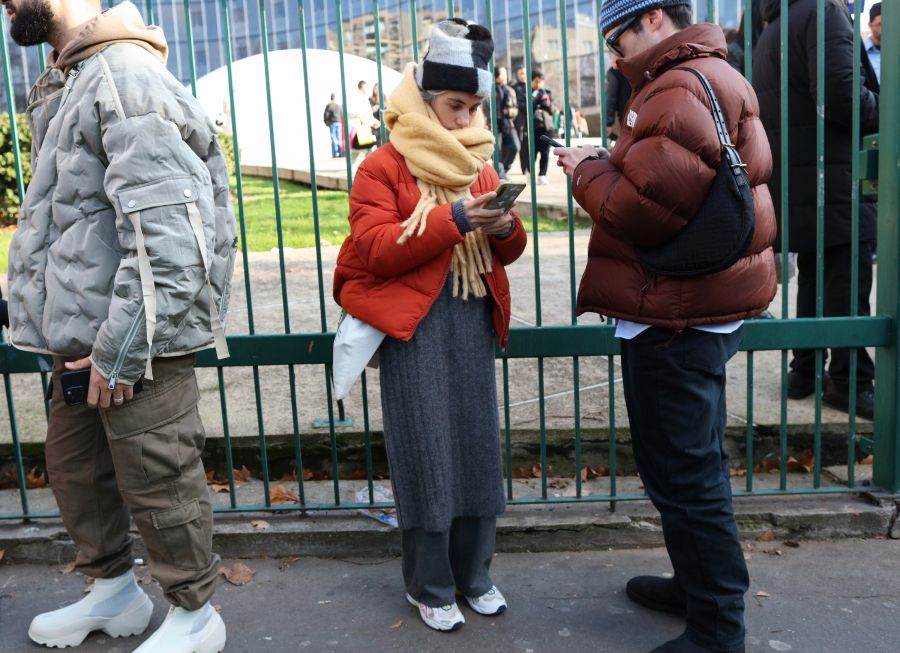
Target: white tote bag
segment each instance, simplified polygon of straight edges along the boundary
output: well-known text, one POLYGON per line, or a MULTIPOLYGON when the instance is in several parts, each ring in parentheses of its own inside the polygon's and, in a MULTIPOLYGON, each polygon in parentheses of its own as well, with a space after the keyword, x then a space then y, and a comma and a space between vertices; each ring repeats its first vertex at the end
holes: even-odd
POLYGON ((366 367, 371 363, 377 368, 377 352, 386 334, 355 318, 344 311, 338 324, 333 345, 333 384, 337 401, 346 398, 366 367))

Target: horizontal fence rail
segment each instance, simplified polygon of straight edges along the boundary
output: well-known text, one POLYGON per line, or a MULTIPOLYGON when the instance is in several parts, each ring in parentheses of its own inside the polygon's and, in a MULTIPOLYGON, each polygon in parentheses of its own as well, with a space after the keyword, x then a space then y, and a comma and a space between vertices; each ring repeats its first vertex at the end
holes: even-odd
MULTIPOLYGON (((214 351, 199 352, 196 367, 217 369, 229 505, 216 505, 215 512, 298 511, 393 507, 393 503, 376 501, 373 443, 369 410, 372 379, 362 374, 362 428, 368 501, 343 502, 340 495, 338 429, 347 423, 343 404, 332 400, 331 367, 334 335, 328 322, 323 244, 322 199, 318 186, 313 124, 320 112, 321 89, 310 87, 310 50, 337 50, 338 64, 329 72, 339 86, 345 126, 351 118, 349 94, 357 84, 348 74, 351 54, 375 61, 379 89, 383 89, 384 75, 427 53, 430 28, 442 19, 456 16, 491 26, 497 47, 490 69, 542 69, 563 99, 563 139, 571 145, 573 106, 579 106, 600 125, 596 143, 608 146, 607 78, 613 59, 604 49, 598 19, 603 0, 450 0, 336 0, 308 6, 303 0, 147 0, 138 3, 147 23, 161 26, 172 48, 168 68, 197 97, 205 75, 223 69, 229 98, 219 127, 231 131, 234 154, 233 194, 241 244, 242 277, 247 306, 247 334, 228 336, 231 358, 217 361, 214 351), (292 332, 284 222, 293 212, 282 199, 278 161, 284 125, 276 120, 274 94, 287 80, 273 79, 276 51, 300 50, 311 205, 307 215, 313 219, 319 332, 292 332), (267 112, 255 118, 268 129, 277 277, 283 322, 280 333, 262 333, 250 267, 248 194, 240 144, 254 137, 239 132, 237 61, 260 54, 267 112), (227 377, 236 368, 251 368, 259 468, 264 494, 263 503, 239 504, 234 466, 234 441, 225 392, 227 377), (306 374, 320 374, 325 390, 333 501, 309 501, 302 451, 311 444, 300 425, 299 405, 313 399, 298 392, 297 365, 306 374), (268 455, 272 443, 263 417, 276 410, 291 411, 291 441, 297 473, 295 502, 273 504, 268 455), (262 390, 260 369, 288 368, 290 405, 270 406, 262 390)), ((746 477, 746 487, 733 492, 739 496, 852 493, 875 489, 894 494, 900 482, 900 447, 898 441, 900 302, 896 290, 900 277, 900 40, 888 40, 882 46, 880 134, 860 135, 860 96, 853 96, 853 131, 851 307, 847 317, 826 317, 824 297, 825 213, 825 1, 818 0, 816 79, 817 229, 815 317, 790 318, 788 256, 784 256, 780 306, 782 318, 746 322, 746 422, 745 459, 737 462, 746 477), (872 439, 857 434, 856 393, 852 391, 846 427, 847 483, 835 486, 822 486, 824 349, 851 349, 850 388, 856 388, 858 348, 877 348, 876 420, 872 439), (812 486, 789 484, 788 351, 816 349, 812 486), (779 449, 778 488, 761 488, 755 480, 754 382, 763 371, 755 352, 781 351, 779 449), (858 316, 859 206, 861 192, 879 195, 878 310, 874 316, 858 316), (862 453, 873 453, 873 483, 867 488, 855 481, 856 462, 862 453)), ((567 179, 567 325, 544 325, 536 170, 530 165, 531 253, 533 257, 535 325, 512 328, 507 348, 495 352, 502 381, 501 439, 505 446, 506 490, 509 504, 609 502, 647 499, 643 492, 621 492, 617 454, 617 363, 619 344, 612 325, 580 324, 575 309, 578 279, 575 209, 567 179), (526 359, 536 361, 540 449, 540 498, 515 497, 512 449, 516 441, 511 414, 511 389, 517 389, 509 363, 526 359), (608 392, 608 493, 592 495, 584 491, 582 375, 586 358, 605 358, 605 381, 590 387, 608 392), (550 496, 546 399, 572 394, 575 412, 572 426, 575 496, 550 496), (547 395, 546 364, 571 358, 572 388, 547 395)), ((0 519, 54 518, 57 511, 31 511, 11 375, 39 375, 45 392, 52 358, 0 346, 0 372, 4 381, 21 511, 0 514, 0 519)), ((46 48, 11 49, 3 16, 0 43, 17 195, 21 203, 26 187, 16 116, 46 57, 46 48)), ((781 196, 774 198, 782 215, 781 251, 790 253, 789 120, 789 25, 779 21, 781 52, 781 196)), ((735 28, 743 18, 744 76, 752 82, 754 67, 751 0, 698 0, 693 7, 696 19, 735 28)), ((861 8, 855 4, 853 89, 861 88, 861 8)), ((900 5, 884 2, 885 33, 900 33, 900 5)), ((344 130, 346 190, 352 187, 354 170, 349 129, 344 130)), ((489 125, 497 134, 496 88, 490 99, 489 125)), ((536 144, 530 137, 522 145, 534 163, 536 144)), ((534 134, 533 112, 527 111, 527 134, 534 134)), ((383 123, 378 131, 384 143, 391 136, 383 123)), ((380 92, 377 107, 383 115, 387 99, 380 92)), ((781 0, 782 16, 789 11, 789 0, 781 0)), ((498 161, 502 153, 498 142, 493 160, 498 161)))

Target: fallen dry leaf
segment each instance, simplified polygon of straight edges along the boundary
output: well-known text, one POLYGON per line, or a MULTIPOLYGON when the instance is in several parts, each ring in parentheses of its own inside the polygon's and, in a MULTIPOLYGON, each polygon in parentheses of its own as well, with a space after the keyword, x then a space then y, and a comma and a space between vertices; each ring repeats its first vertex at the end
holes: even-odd
POLYGON ((395 629, 401 627, 401 626, 403 622, 402 620, 389 627, 389 629, 395 629))
POLYGON ((862 460, 861 460, 859 464, 862 465, 872 465, 873 463, 873 455, 870 454, 862 460))
POLYGON ((247 466, 242 466, 241 471, 233 470, 233 474, 236 485, 239 481, 245 484, 249 482, 252 476, 250 471, 245 467, 247 466))
POLYGON ((333 480, 331 473, 327 471, 315 472, 310 473, 307 477, 308 470, 304 470, 304 480, 322 481, 333 480))
MULTIPOLYGON (((563 495, 565 497, 575 497, 577 488, 573 486, 566 490, 563 495)), ((582 487, 581 496, 587 496, 591 495, 591 491, 589 489, 582 487)))
POLYGON ((733 469, 733 467, 730 471, 730 475, 733 477, 736 476, 741 477, 746 476, 747 470, 745 469, 733 469))
POLYGON ((71 574, 74 570, 75 566, 75 562, 71 562, 67 564, 67 565, 64 569, 59 572, 63 574, 67 575, 71 574))
POLYGON ((360 471, 362 470, 358 470, 346 478, 349 480, 367 480, 368 477, 367 473, 360 471))
MULTIPOLYGON (((222 491, 230 491, 230 487, 227 483, 221 484, 216 483, 209 486, 215 494, 222 491)), ((236 487, 238 486, 236 482, 236 487)))
POLYGON ((764 591, 758 591, 755 595, 755 596, 762 597, 771 597, 769 596, 771 595, 764 591))
POLYGON ((768 542, 773 540, 776 536, 775 530, 770 530, 765 533, 757 538, 756 537, 756 541, 761 542, 768 542))
POLYGON ((303 271, 302 268, 288 268, 287 271, 289 273, 298 273, 303 271))
POLYGON ((34 476, 37 470, 36 466, 26 477, 26 488, 31 489, 40 489, 50 487, 44 473, 42 473, 38 476, 34 476))
POLYGON ((607 567, 614 567, 617 565, 613 564, 605 564, 602 566, 607 567))
POLYGON ((772 549, 762 551, 768 555, 773 556, 782 556, 783 554, 782 550, 772 549))
POLYGON ((799 548, 800 546, 801 545, 797 542, 792 540, 785 540, 783 545, 793 548, 799 548))
POLYGON ((143 585, 148 585, 152 583, 153 579, 151 574, 149 570, 148 571, 144 576, 141 582, 143 585))
POLYGON ((300 499, 299 496, 290 490, 279 484, 279 485, 270 492, 270 502, 275 505, 299 503, 300 499))
POLYGON ((743 555, 745 560, 750 560, 752 556, 752 553, 748 552, 744 552, 744 554, 743 555))
POLYGON ((259 556, 260 559, 269 559, 269 556, 264 553, 260 553, 259 556))
POLYGON ((252 526, 253 525, 257 531, 262 530, 268 529, 271 525, 269 523, 263 520, 254 520, 250 522, 252 526))
POLYGON ((0 550, 0 559, 1 561, 5 552, 5 550, 0 550))
POLYGON ((251 581, 256 572, 242 563, 238 561, 231 570, 222 566, 217 574, 224 575, 227 581, 232 584, 238 586, 244 585, 251 581))
POLYGON ((220 613, 222 608, 221 609, 221 605, 213 605, 214 608, 217 613, 220 613))
POLYGON ((559 489, 565 489, 569 483, 569 479, 564 479, 560 478, 562 479, 557 479, 552 481, 548 483, 548 487, 559 489))

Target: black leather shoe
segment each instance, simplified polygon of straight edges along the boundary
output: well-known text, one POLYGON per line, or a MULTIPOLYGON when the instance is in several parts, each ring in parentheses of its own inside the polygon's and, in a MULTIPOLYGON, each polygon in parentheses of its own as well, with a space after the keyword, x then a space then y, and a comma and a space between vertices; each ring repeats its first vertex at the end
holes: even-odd
MULTIPOLYGON (((707 649, 698 645, 693 642, 684 634, 652 650, 651 653, 711 653, 711 649, 707 649)), ((730 653, 745 653, 745 646, 741 645, 740 647, 729 652, 730 653)))
POLYGON ((664 612, 685 618, 687 613, 686 606, 686 597, 682 590, 678 587, 674 579, 669 579, 653 576, 641 576, 630 579, 626 586, 627 596, 636 603, 648 609, 664 612))
MULTIPOLYGON (((788 371, 788 388, 787 392, 788 398, 795 400, 802 400, 814 394, 815 390, 815 376, 809 377, 795 371, 788 371)), ((823 372, 823 387, 826 387, 830 379, 828 372, 823 372)))
MULTIPOLYGON (((849 392, 838 389, 833 382, 829 382, 823 394, 823 404, 831 408, 847 413, 849 413, 849 392)), ((856 400, 856 415, 872 421, 874 415, 874 389, 869 389, 858 392, 856 400)))

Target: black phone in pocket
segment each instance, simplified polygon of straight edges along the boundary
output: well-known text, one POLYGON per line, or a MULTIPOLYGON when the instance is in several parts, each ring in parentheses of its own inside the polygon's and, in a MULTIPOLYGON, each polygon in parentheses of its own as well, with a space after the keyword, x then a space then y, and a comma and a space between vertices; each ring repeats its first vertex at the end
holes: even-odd
MULTIPOLYGON (((63 392, 63 397, 66 404, 71 406, 83 404, 87 403, 87 395, 90 382, 91 368, 79 370, 70 370, 62 373, 61 378, 61 384, 63 392)), ((142 391, 142 379, 140 379, 133 385, 133 393, 136 394, 142 391)))

